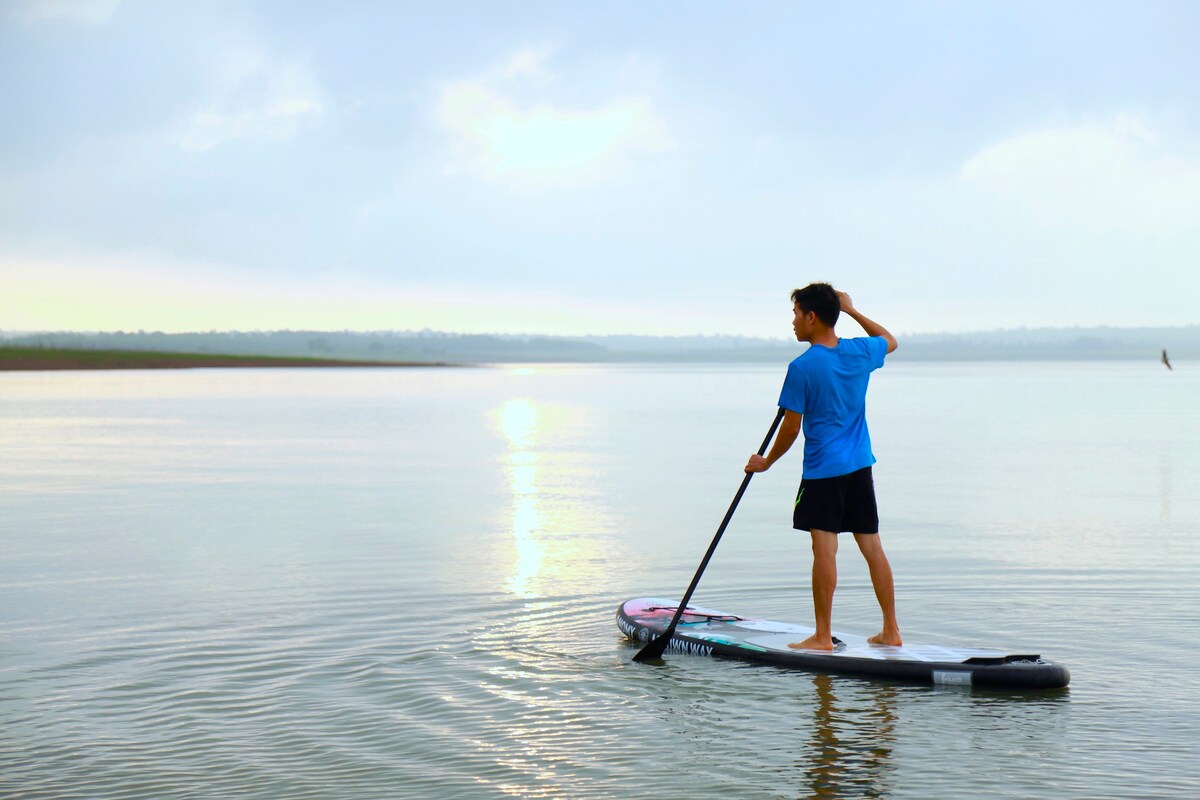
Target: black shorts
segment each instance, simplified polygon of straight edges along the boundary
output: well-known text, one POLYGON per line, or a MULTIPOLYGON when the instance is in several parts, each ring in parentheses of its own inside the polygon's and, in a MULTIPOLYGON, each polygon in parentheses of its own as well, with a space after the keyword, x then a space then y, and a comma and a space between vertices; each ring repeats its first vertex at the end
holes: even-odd
POLYGON ((869 534, 878 533, 879 523, 871 466, 849 474, 830 478, 801 480, 794 508, 793 525, 794 529, 810 531, 814 529, 837 533, 846 532, 869 534))

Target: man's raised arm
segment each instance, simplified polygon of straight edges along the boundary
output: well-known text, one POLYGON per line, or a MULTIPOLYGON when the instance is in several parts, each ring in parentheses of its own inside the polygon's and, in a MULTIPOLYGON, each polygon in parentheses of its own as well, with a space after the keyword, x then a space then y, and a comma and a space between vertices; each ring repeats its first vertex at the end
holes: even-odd
POLYGON ((887 353, 892 353, 899 347, 896 339, 888 330, 878 323, 870 319, 855 309, 851 298, 846 292, 838 291, 837 295, 839 299, 841 310, 855 320, 869 336, 878 336, 884 338, 887 343, 887 353))

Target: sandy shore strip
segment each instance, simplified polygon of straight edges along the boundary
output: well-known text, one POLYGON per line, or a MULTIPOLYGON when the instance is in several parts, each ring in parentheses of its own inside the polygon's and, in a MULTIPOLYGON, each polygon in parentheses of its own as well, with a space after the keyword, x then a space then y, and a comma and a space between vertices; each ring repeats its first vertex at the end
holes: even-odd
POLYGON ((225 355, 142 351, 126 351, 13 347, 0 347, 0 371, 94 370, 121 369, 263 368, 352 367, 394 368, 399 367, 451 367, 464 365, 441 362, 406 362, 366 361, 289 357, 225 355))

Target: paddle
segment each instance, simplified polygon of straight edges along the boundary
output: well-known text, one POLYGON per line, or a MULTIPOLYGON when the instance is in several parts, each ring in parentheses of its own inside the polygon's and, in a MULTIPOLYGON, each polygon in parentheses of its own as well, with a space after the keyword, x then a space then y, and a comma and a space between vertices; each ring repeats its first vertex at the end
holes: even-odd
MULTIPOLYGON (((744 478, 710 545, 672 619, 666 631, 647 644, 632 658, 636 663, 660 659, 670 642, 678 623, 730 520, 754 473, 746 473, 744 478)), ((780 407, 758 452, 760 456, 766 452, 784 415, 784 409, 780 407)))

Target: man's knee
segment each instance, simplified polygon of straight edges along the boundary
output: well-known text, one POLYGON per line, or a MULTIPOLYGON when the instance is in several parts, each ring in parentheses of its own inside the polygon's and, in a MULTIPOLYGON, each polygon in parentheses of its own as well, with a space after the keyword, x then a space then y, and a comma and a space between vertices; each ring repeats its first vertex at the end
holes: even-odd
POLYGON ((853 535, 861 551, 865 554, 871 552, 882 552, 882 546, 879 534, 856 534, 853 535))
POLYGON ((814 529, 811 531, 812 545, 813 552, 815 556, 830 556, 836 554, 838 547, 838 537, 836 533, 814 529))
POLYGON ((887 564, 887 558, 878 536, 874 535, 857 535, 856 539, 859 545, 860 551, 866 561, 873 569, 878 565, 887 564))

